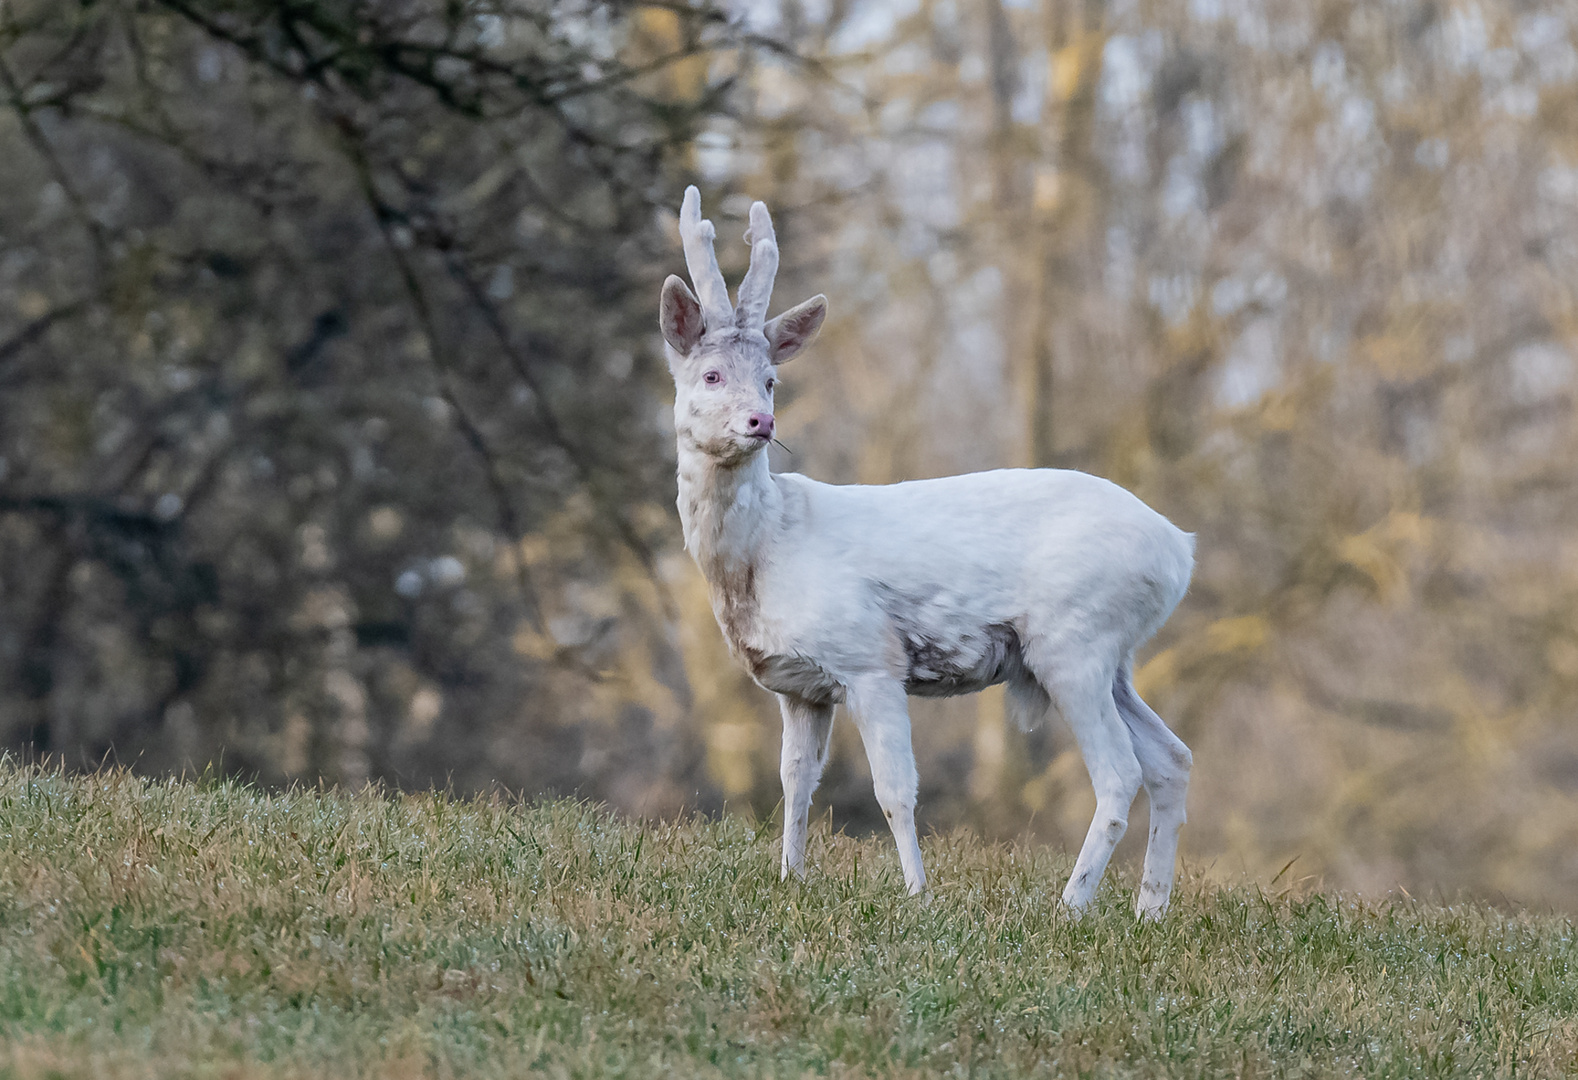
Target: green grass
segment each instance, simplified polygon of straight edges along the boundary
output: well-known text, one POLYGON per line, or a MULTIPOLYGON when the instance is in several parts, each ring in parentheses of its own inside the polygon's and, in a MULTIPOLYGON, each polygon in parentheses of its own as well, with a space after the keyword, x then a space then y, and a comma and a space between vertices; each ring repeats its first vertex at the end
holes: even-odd
POLYGON ((1569 919, 1460 906, 1363 902, 1331 895, 1279 895, 1185 878, 1169 917, 1154 926, 1132 919, 1131 880, 1113 874, 1091 915, 1072 921, 1056 902, 1068 860, 1041 849, 984 843, 964 833, 930 837, 925 846, 934 891, 923 901, 906 900, 888 842, 816 834, 810 855, 818 870, 806 884, 779 882, 774 830, 735 819, 654 825, 623 821, 589 805, 305 791, 271 794, 230 782, 148 781, 120 770, 78 777, 0 762, 0 1076, 43 1077, 674 1076, 1554 1076, 1578 1072, 1578 951, 1569 919))

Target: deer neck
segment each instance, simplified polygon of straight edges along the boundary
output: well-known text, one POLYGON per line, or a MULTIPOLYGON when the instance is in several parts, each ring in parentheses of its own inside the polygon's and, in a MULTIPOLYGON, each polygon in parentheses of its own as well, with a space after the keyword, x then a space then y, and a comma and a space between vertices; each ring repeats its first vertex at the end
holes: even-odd
POLYGON ((678 504, 686 547, 710 583, 717 585, 721 580, 755 572, 782 514, 782 496, 771 476, 765 451, 756 453, 740 465, 722 465, 698 450, 681 445, 679 452, 678 504))
POLYGON ((781 518, 783 498, 768 469, 766 452, 758 452, 739 466, 724 466, 695 449, 681 446, 679 454, 679 507, 686 545, 707 580, 710 603, 730 650, 754 666, 762 657, 757 578, 769 544, 781 518))

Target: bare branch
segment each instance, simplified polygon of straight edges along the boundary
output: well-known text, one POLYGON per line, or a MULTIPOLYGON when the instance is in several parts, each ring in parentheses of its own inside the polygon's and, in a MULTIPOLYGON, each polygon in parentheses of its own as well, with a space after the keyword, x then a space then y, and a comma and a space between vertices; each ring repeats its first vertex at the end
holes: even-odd
MULTIPOLYGON (((387 250, 395 263, 439 376, 439 392, 454 412, 463 437, 483 465, 483 471, 496 508, 500 527, 511 543, 517 542, 525 533, 512 502, 495 453, 488 445, 484 434, 454 390, 454 372, 436 327, 430 304, 413 267, 393 233, 395 219, 377 194, 369 162, 363 148, 353 137, 347 137, 343 144, 356 172, 365 201, 375 217, 387 250)), ((512 561, 533 628, 540 629, 543 624, 538 592, 523 560, 515 557, 512 561)))
POLYGON ((44 161, 54 180, 61 188, 92 244, 101 270, 107 258, 108 240, 104 226, 94 217, 53 147, 33 116, 33 109, 25 99, 23 92, 4 56, 0 53, 0 80, 29 140, 44 161))

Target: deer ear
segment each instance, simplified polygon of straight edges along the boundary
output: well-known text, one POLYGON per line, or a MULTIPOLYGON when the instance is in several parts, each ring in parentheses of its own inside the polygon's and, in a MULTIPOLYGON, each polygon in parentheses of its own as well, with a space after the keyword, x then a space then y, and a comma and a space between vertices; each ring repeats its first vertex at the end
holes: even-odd
POLYGON ((665 341, 679 354, 687 355, 699 340, 706 329, 700 304, 684 281, 676 275, 670 275, 663 284, 660 306, 660 330, 665 341))
POLYGON ((774 365, 784 363, 798 353, 815 338, 825 318, 827 311, 827 302, 825 296, 819 294, 780 315, 766 324, 764 332, 769 344, 769 358, 774 365))

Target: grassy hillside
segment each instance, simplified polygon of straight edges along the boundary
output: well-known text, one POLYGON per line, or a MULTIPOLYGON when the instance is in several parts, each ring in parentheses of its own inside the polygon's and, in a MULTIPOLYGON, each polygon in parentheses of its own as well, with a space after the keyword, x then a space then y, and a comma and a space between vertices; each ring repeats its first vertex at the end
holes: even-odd
POLYGON ((925 846, 935 890, 923 903, 904 899, 889 844, 819 834, 811 855, 820 872, 805 885, 778 882, 774 831, 735 820, 652 826, 619 821, 590 806, 301 792, 271 795, 231 783, 150 782, 121 771, 78 777, 0 764, 0 1076, 51 1077, 558 1076, 1021 1076, 1553 1076, 1578 1071, 1578 948, 1568 919, 1406 903, 1374 905, 1326 895, 1282 895, 1184 880, 1172 914, 1160 925, 1135 923, 1127 879, 1108 883, 1092 916, 1072 922, 1054 902, 1068 860, 1044 851, 982 844, 966 834, 930 837, 925 846))

